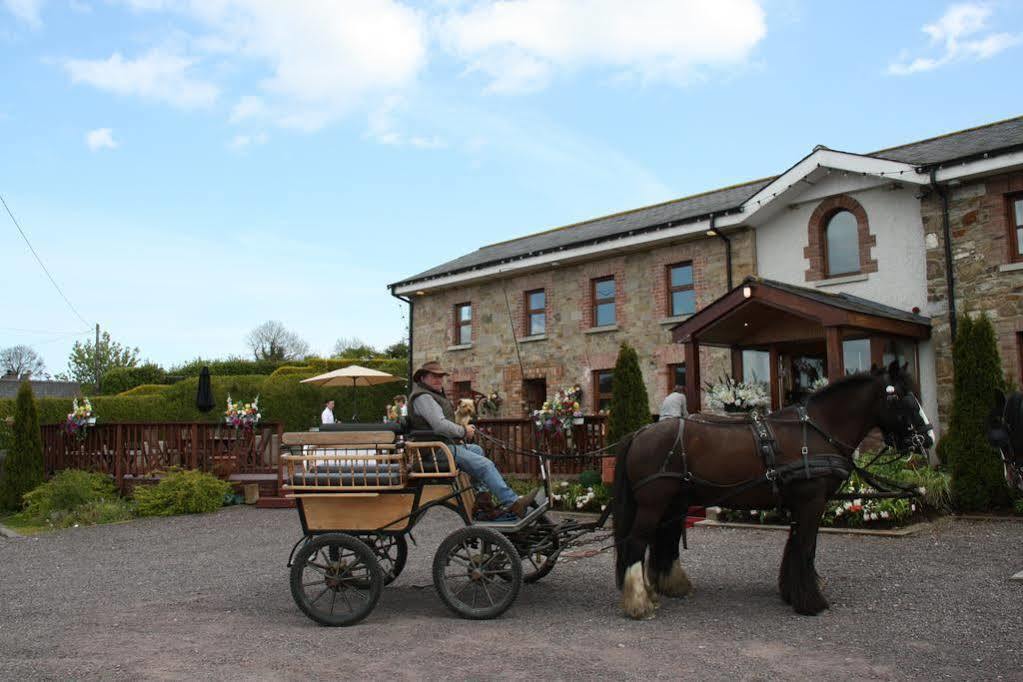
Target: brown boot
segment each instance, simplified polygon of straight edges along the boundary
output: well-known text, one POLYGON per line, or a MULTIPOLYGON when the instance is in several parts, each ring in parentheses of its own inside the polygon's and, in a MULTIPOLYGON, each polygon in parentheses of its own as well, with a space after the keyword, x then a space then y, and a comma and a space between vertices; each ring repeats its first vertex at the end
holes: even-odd
POLYGON ((528 509, 534 502, 539 490, 537 489, 524 496, 520 496, 515 502, 510 505, 509 511, 520 518, 524 518, 528 514, 528 509))

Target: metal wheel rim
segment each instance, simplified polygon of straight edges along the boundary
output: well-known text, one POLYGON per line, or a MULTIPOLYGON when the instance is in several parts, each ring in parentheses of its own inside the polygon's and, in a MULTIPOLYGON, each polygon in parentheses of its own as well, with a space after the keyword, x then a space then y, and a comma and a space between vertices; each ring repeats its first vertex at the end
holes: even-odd
POLYGON ((330 544, 325 544, 315 549, 302 565, 299 587, 302 600, 310 610, 322 613, 332 619, 347 616, 354 616, 372 602, 372 588, 373 578, 372 569, 352 548, 330 544), (336 559, 332 558, 336 549, 336 559))
POLYGON ((509 565, 512 558, 508 556, 504 549, 485 538, 470 537, 463 540, 448 552, 444 575, 445 588, 451 598, 474 610, 494 608, 516 597, 514 587, 501 575, 509 571, 509 565))
POLYGON ((399 538, 396 536, 378 534, 365 540, 366 543, 375 554, 383 572, 385 583, 389 583, 397 577, 395 570, 399 559, 400 545, 399 538))

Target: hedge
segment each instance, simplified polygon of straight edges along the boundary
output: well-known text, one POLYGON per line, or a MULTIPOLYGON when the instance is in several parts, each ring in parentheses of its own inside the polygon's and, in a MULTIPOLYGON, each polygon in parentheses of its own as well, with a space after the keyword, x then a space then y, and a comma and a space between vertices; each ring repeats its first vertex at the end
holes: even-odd
POLYGON ((158 395, 166 393, 172 386, 165 384, 143 384, 118 394, 118 396, 124 397, 139 396, 158 395))
POLYGON ((103 374, 100 383, 100 392, 105 395, 119 394, 138 386, 146 384, 160 384, 165 382, 167 374, 163 368, 153 363, 147 363, 138 367, 121 367, 112 369, 103 374))
MULTIPOLYGON (((335 414, 339 420, 350 417, 352 406, 352 388, 322 388, 308 384, 301 384, 299 380, 320 374, 323 370, 306 368, 302 371, 274 376, 213 376, 211 381, 216 407, 208 413, 201 413, 194 407, 199 378, 193 377, 151 393, 149 388, 139 394, 89 397, 97 417, 102 423, 184 421, 214 422, 220 421, 228 393, 236 400, 250 401, 259 395, 263 421, 281 421, 287 430, 304 430, 317 424, 326 399, 336 400, 335 414)), ((407 392, 404 381, 369 387, 357 387, 356 392, 360 419, 365 422, 381 420, 393 395, 407 392)), ((71 400, 49 398, 36 401, 40 424, 62 424, 71 410, 71 400)), ((14 414, 14 400, 0 400, 0 449, 8 449, 12 432, 3 419, 14 414)))

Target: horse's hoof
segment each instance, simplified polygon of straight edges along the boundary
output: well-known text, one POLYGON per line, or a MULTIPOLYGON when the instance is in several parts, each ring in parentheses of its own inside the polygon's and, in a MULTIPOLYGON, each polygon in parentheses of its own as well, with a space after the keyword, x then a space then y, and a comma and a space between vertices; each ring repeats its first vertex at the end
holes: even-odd
POLYGON ((828 609, 830 605, 827 600, 821 595, 805 599, 802 603, 792 603, 793 608, 799 615, 815 616, 828 609))
POLYGON ((668 597, 677 598, 682 598, 691 594, 693 590, 692 585, 686 574, 679 564, 675 563, 668 575, 660 575, 657 579, 657 592, 668 597))
POLYGON ((655 603, 647 601, 649 602, 644 605, 637 605, 631 608, 627 607, 623 604, 623 608, 625 615, 634 620, 649 620, 654 618, 656 607, 655 603))

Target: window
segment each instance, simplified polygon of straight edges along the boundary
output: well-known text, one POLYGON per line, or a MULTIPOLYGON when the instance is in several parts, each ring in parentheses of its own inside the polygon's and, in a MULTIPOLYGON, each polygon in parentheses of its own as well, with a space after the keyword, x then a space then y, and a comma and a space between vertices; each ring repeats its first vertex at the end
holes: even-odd
POLYGON ((905 366, 908 373, 919 381, 919 375, 917 369, 916 347, 915 342, 898 339, 885 339, 883 348, 882 363, 884 367, 888 367, 892 361, 897 361, 901 367, 905 366))
POLYGON ((593 326, 598 327, 616 324, 615 307, 615 281, 614 276, 592 280, 593 289, 592 293, 593 299, 593 326))
POLYGON ((454 319, 455 325, 455 344, 460 345, 470 344, 472 341, 472 308, 471 303, 463 303, 455 305, 455 315, 454 319))
POLYGON ((527 336, 541 335, 546 333, 546 297, 544 288, 537 290, 526 292, 527 326, 527 336))
POLYGON ((845 374, 851 374, 869 371, 871 367, 871 347, 869 339, 849 339, 842 342, 843 354, 843 362, 845 374))
POLYGON ((826 272, 828 276, 835 276, 860 272, 858 228, 856 217, 848 210, 839 210, 828 221, 825 228, 826 256, 826 272))
POLYGON ((771 380, 770 369, 770 353, 767 351, 755 350, 742 350, 743 383, 754 383, 769 384, 771 380))
POLYGON ((1023 260, 1023 195, 1017 195, 1009 198, 1009 208, 1008 223, 1011 234, 1011 238, 1010 242, 1012 246, 1011 258, 1015 261, 1023 260))
POLYGON ((473 392, 471 386, 471 381, 453 381, 452 399, 456 401, 465 398, 473 398, 473 392))
POLYGON ((613 370, 597 370, 593 372, 593 382, 594 410, 598 412, 609 409, 611 405, 613 370))
POLYGON ((676 386, 686 387, 686 371, 684 362, 677 364, 668 364, 668 385, 667 389, 670 393, 676 386))
POLYGON ((694 287, 692 262, 668 266, 668 275, 669 315, 673 317, 694 314, 696 307, 696 301, 694 287))

